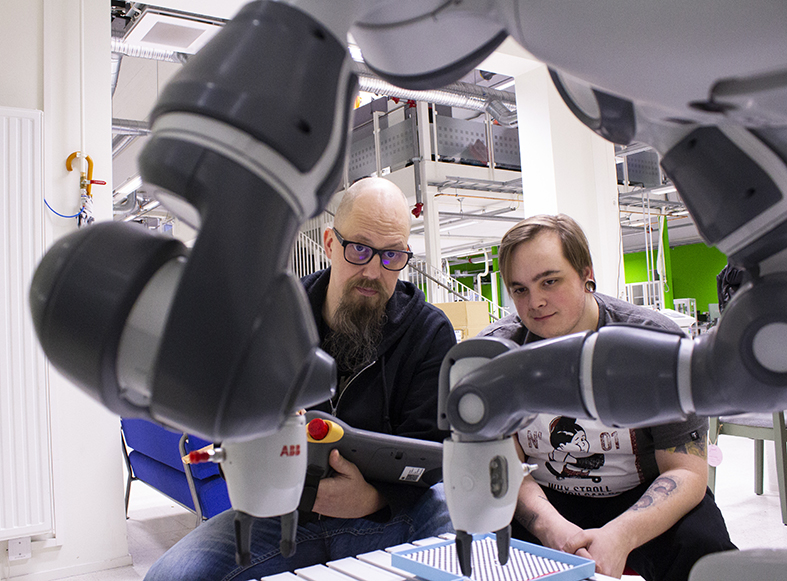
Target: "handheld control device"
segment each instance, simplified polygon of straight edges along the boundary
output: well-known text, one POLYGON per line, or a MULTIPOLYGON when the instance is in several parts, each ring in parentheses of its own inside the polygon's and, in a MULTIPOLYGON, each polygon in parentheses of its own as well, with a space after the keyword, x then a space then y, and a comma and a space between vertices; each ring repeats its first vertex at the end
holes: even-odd
POLYGON ((307 465, 306 479, 299 507, 300 512, 310 512, 315 502, 319 481, 330 475, 329 456, 333 449, 338 449, 342 456, 356 465, 367 481, 374 481, 409 484, 428 488, 442 480, 443 445, 439 443, 356 429, 325 412, 311 411, 306 413, 307 465))

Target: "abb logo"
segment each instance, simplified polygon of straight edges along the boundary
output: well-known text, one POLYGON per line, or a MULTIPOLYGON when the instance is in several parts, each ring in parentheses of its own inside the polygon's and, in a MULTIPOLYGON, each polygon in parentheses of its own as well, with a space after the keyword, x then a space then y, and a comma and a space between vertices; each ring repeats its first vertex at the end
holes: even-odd
POLYGON ((284 445, 280 454, 280 456, 296 456, 300 455, 300 445, 284 445))

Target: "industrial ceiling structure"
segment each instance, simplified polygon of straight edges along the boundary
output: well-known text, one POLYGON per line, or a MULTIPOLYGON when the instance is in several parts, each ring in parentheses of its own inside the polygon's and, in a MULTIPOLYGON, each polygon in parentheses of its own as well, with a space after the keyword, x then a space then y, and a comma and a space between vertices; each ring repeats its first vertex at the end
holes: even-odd
MULTIPOLYGON (((173 221, 173 217, 148 196, 139 183, 136 159, 149 131, 148 116, 161 89, 191 55, 195 53, 245 4, 247 0, 161 0, 158 5, 112 0, 113 58, 113 187, 115 219, 140 221, 150 227, 160 227, 173 221)), ((437 159, 454 162, 430 186, 437 189, 443 253, 449 256, 468 255, 497 244, 507 229, 522 217, 522 182, 517 175, 518 167, 503 164, 491 150, 488 155, 467 146, 462 153, 447 157, 438 147, 437 159), (493 180, 485 173, 463 167, 468 164, 482 167, 491 155, 496 168, 493 180)), ((701 240, 676 191, 660 174, 657 153, 644 146, 633 144, 626 147, 615 146, 618 172, 621 236, 624 252, 640 251, 646 248, 648 224, 657 229, 659 215, 667 215, 671 245, 694 243, 701 240)), ((377 97, 395 98, 403 103, 400 107, 385 105, 385 109, 407 109, 406 102, 418 98, 433 104, 444 131, 452 130, 446 123, 474 121, 479 131, 483 131, 484 121, 494 119, 497 132, 516 123, 513 79, 498 74, 475 70, 457 83, 426 95, 401 90, 374 76, 362 63, 362 54, 351 44, 351 53, 357 61, 362 91, 367 102, 377 97), (450 121, 439 115, 448 108, 450 121)), ((418 253, 423 231, 422 220, 413 222, 413 248, 418 253)), ((408 116, 408 111, 389 115, 387 111, 386 128, 408 116)), ((371 128, 358 127, 353 140, 371 134, 371 128)), ((396 181, 397 166, 393 164, 382 171, 396 181)), ((657 244, 655 231, 651 236, 652 244, 657 244)))

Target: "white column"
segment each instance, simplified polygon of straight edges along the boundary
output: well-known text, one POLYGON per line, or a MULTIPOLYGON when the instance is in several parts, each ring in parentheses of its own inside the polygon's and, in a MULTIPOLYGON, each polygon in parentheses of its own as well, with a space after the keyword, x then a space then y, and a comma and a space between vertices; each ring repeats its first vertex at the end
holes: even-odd
MULTIPOLYGON (((418 165, 419 177, 423 205, 425 249, 427 268, 430 275, 433 269, 441 270, 441 254, 438 205, 435 201, 433 192, 428 186, 428 176, 427 167, 431 162, 432 149, 429 125, 428 106, 427 102, 418 102, 416 108, 418 140, 421 161, 418 165)), ((430 302, 438 302, 437 297, 441 294, 438 287, 432 280, 427 279, 427 297, 430 302)))
POLYGON ((574 117, 560 97, 549 76, 546 68, 509 37, 479 68, 512 76, 515 80, 525 216, 543 213, 566 213, 578 221, 587 235, 593 258, 598 291, 615 296, 625 287, 622 263, 622 243, 620 235, 614 146, 596 135, 574 117))
POLYGON ((576 219, 586 233, 591 248, 598 290, 616 296, 623 287, 622 256, 617 199, 617 183, 613 144, 596 135, 573 115, 562 100, 549 77, 547 68, 543 65, 515 77, 522 171, 524 207, 525 215, 565 213, 576 219))
MULTIPOLYGON (((66 156, 83 147, 94 163, 94 179, 106 180, 110 186, 93 186, 95 220, 112 219, 111 168, 110 30, 109 5, 105 0, 28 0, 24 2, 4 2, 0 30, 0 47, 9 58, 5 59, 0 90, 0 105, 44 110, 44 193, 48 202, 64 215, 79 211, 79 166, 72 172, 66 171, 66 156), (85 42, 80 50, 80 37, 85 42)), ((124 509, 124 484, 118 419, 51 369, 49 379, 55 534, 32 540, 32 558, 8 563, 7 553, 0 549, 0 576, 53 579, 131 564, 126 537, 124 509)), ((76 220, 59 218, 45 209, 45 245, 74 230, 76 220)))

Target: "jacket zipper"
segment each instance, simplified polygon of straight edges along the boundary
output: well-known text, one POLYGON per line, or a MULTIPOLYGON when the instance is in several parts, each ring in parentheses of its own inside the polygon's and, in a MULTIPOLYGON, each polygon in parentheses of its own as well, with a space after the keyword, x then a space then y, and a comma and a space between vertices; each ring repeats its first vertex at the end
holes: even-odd
POLYGON ((344 395, 347 391, 351 384, 364 372, 375 364, 376 364, 377 360, 374 360, 362 369, 354 376, 348 381, 340 395, 335 404, 331 400, 331 414, 335 417, 340 402, 344 395))

